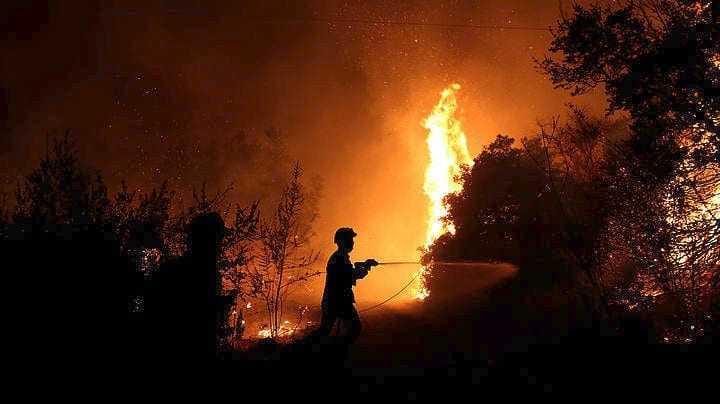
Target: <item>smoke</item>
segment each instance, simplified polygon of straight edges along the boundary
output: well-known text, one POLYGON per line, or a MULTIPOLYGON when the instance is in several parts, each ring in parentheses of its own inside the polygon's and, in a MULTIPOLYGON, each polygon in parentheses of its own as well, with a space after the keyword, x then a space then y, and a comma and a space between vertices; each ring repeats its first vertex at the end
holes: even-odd
MULTIPOLYGON (((437 100, 438 92, 454 81, 463 87, 458 99, 472 154, 499 132, 520 135, 530 134, 536 118, 559 112, 568 98, 559 95, 533 67, 531 57, 543 55, 551 36, 546 32, 345 23, 312 23, 307 19, 338 16, 355 19, 548 26, 557 18, 557 10, 543 1, 520 0, 411 2, 322 1, 300 2, 287 0, 270 2, 112 1, 97 3, 65 2, 49 6, 39 2, 11 1, 1 7, 8 20, 0 82, 9 111, 3 122, 0 156, 6 190, 36 163, 44 151, 45 133, 72 129, 86 161, 102 170, 112 188, 125 179, 132 187, 147 188, 165 181, 186 192, 206 181, 210 190, 235 185, 230 197, 241 204, 259 198, 268 204, 286 178, 292 160, 300 160, 315 187, 322 181, 316 244, 329 255, 334 228, 351 225, 359 234, 354 257, 387 260, 414 260, 425 235, 427 203, 422 191, 423 175, 428 160, 421 122, 437 100)), ((404 285, 413 268, 378 273, 364 281, 357 294, 382 298, 404 285)))

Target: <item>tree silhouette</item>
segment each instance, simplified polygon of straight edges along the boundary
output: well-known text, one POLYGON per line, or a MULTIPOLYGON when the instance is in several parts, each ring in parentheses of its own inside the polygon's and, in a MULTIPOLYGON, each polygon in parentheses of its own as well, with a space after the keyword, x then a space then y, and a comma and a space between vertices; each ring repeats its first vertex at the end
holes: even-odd
POLYGON ((630 138, 619 148, 621 157, 607 167, 608 215, 599 261, 605 274, 634 272, 627 296, 636 296, 631 306, 635 306, 639 297, 653 301, 675 301, 681 307, 679 311, 695 325, 707 308, 710 295, 716 292, 709 281, 718 270, 720 239, 720 43, 718 39, 718 10, 713 1, 651 1, 617 1, 611 5, 573 5, 572 14, 559 20, 550 50, 554 55, 537 62, 556 86, 581 94, 601 85, 611 106, 609 112, 622 111, 629 115, 630 138))
POLYGON ((456 236, 437 241, 436 251, 439 259, 472 259, 521 263, 539 250, 528 252, 523 246, 530 222, 537 220, 537 213, 534 208, 536 197, 543 187, 542 175, 520 149, 513 147, 514 139, 500 135, 491 144, 487 146, 475 160, 473 168, 463 172, 464 191, 456 195, 450 195, 447 199, 450 207, 448 219, 456 225, 456 236))
POLYGON ((445 259, 466 259, 514 262, 524 269, 540 267, 570 274, 585 273, 589 281, 599 287, 596 275, 592 272, 596 245, 595 241, 602 228, 606 200, 603 188, 606 161, 615 157, 611 152, 624 132, 622 123, 590 116, 580 108, 571 107, 567 124, 561 126, 557 118, 550 123, 540 125, 538 135, 530 139, 523 139, 520 145, 513 147, 514 139, 500 135, 478 155, 472 168, 463 174, 464 192, 448 196, 449 218, 456 226, 456 236, 447 235, 435 244, 434 253, 445 259))
POLYGON ((109 201, 106 187, 100 174, 82 166, 78 159, 76 147, 68 131, 62 138, 54 138, 46 156, 41 161, 39 167, 32 171, 18 186, 16 194, 16 204, 13 215, 13 221, 18 224, 35 225, 43 226, 64 224, 85 225, 93 225, 105 223, 109 212, 109 201))
MULTIPOLYGON (((222 293, 235 299, 235 307, 227 321, 235 337, 241 337, 244 327, 243 314, 244 302, 261 294, 266 297, 276 337, 283 313, 285 300, 295 284, 311 276, 301 272, 318 257, 311 252, 302 254, 312 234, 312 226, 315 216, 315 193, 306 192, 300 181, 302 173, 299 164, 294 167, 290 183, 282 191, 280 201, 272 218, 261 222, 258 200, 246 206, 227 203, 226 198, 232 186, 214 194, 208 192, 206 184, 193 190, 191 203, 184 208, 166 182, 146 192, 130 188, 124 181, 115 195, 110 198, 101 174, 82 164, 74 140, 68 132, 63 137, 49 139, 47 152, 39 165, 18 184, 15 203, 11 206, 4 195, 0 199, 0 238, 12 237, 26 241, 29 249, 31 240, 93 240, 106 247, 107 256, 89 251, 82 252, 82 242, 74 242, 72 252, 80 254, 89 266, 113 268, 114 286, 129 299, 130 315, 136 326, 141 327, 143 289, 155 282, 155 272, 162 267, 170 268, 187 253, 191 225, 197 217, 218 213, 224 222, 223 238, 219 248, 217 267, 220 273, 222 293), (251 262, 256 270, 249 276, 251 262)), ((58 259, 70 266, 75 258, 69 251, 58 259)), ((104 275, 101 269, 96 276, 104 275)))
POLYGON ((111 224, 114 232, 118 235, 125 252, 132 249, 156 249, 165 253, 170 251, 167 234, 170 221, 172 202, 174 194, 168 187, 167 183, 163 183, 158 189, 153 188, 149 193, 140 194, 136 191, 129 191, 127 185, 123 182, 119 191, 110 205, 110 210, 108 220, 111 224))
POLYGON ((308 279, 318 273, 309 273, 308 268, 318 259, 318 253, 309 249, 309 243, 312 236, 312 225, 316 216, 313 206, 307 200, 308 195, 301 181, 302 169, 297 162, 292 170, 290 181, 283 190, 273 216, 260 222, 258 235, 259 243, 258 261, 250 271, 249 280, 255 294, 263 299, 269 322, 269 336, 273 338, 280 336, 287 298, 293 290, 293 286, 308 279))

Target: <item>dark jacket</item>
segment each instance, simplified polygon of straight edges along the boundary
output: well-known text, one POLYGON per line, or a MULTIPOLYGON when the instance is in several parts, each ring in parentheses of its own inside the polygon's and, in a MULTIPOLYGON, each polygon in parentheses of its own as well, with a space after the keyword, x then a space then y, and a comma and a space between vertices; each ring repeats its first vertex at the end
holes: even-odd
POLYGON ((348 254, 337 251, 332 254, 327 263, 325 287, 323 295, 322 304, 325 308, 330 308, 345 307, 354 303, 354 295, 352 289, 356 282, 355 271, 348 254))

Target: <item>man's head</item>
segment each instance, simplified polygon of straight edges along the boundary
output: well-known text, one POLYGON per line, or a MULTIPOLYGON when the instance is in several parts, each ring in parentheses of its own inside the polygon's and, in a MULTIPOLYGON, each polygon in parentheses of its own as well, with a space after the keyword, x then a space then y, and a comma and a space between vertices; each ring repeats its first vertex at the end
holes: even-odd
POLYGON ((338 229, 335 233, 334 240, 335 244, 337 244, 339 249, 348 252, 352 251, 354 246, 354 242, 353 238, 357 235, 352 228, 344 227, 338 229))

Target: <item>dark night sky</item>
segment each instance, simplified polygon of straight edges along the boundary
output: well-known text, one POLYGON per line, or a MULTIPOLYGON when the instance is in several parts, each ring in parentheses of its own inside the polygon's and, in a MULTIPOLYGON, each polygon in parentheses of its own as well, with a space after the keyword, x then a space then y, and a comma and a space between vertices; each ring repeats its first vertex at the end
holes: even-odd
MULTIPOLYGON (((272 197, 272 182, 282 179, 287 166, 278 161, 297 159, 324 183, 318 227, 322 248, 329 249, 331 229, 348 224, 359 230, 357 256, 372 255, 380 259, 411 259, 424 237, 426 202, 421 190, 427 157, 421 120, 428 114, 442 89, 454 81, 461 84, 462 117, 473 155, 499 132, 519 136, 530 135, 537 121, 562 112, 569 97, 552 86, 533 66, 532 57, 543 55, 551 37, 548 32, 348 23, 307 22, 312 18, 362 19, 453 24, 481 24, 548 27, 558 18, 558 2, 551 0, 422 1, 245 1, 235 2, 145 1, 59 2, 46 6, 42 2, 6 0, 0 8, 3 29, 0 91, 8 113, 0 115, 0 181, 11 190, 19 175, 34 167, 44 151, 45 134, 73 130, 85 160, 101 170, 113 188, 123 179, 134 187, 146 188, 167 179, 182 190, 205 181, 213 188, 235 183, 234 201, 272 197), (279 134, 266 137, 267 128, 277 128, 279 134)), ((398 288, 410 269, 367 282, 381 296, 398 288)), ((579 101, 602 109, 599 97, 579 101)))

